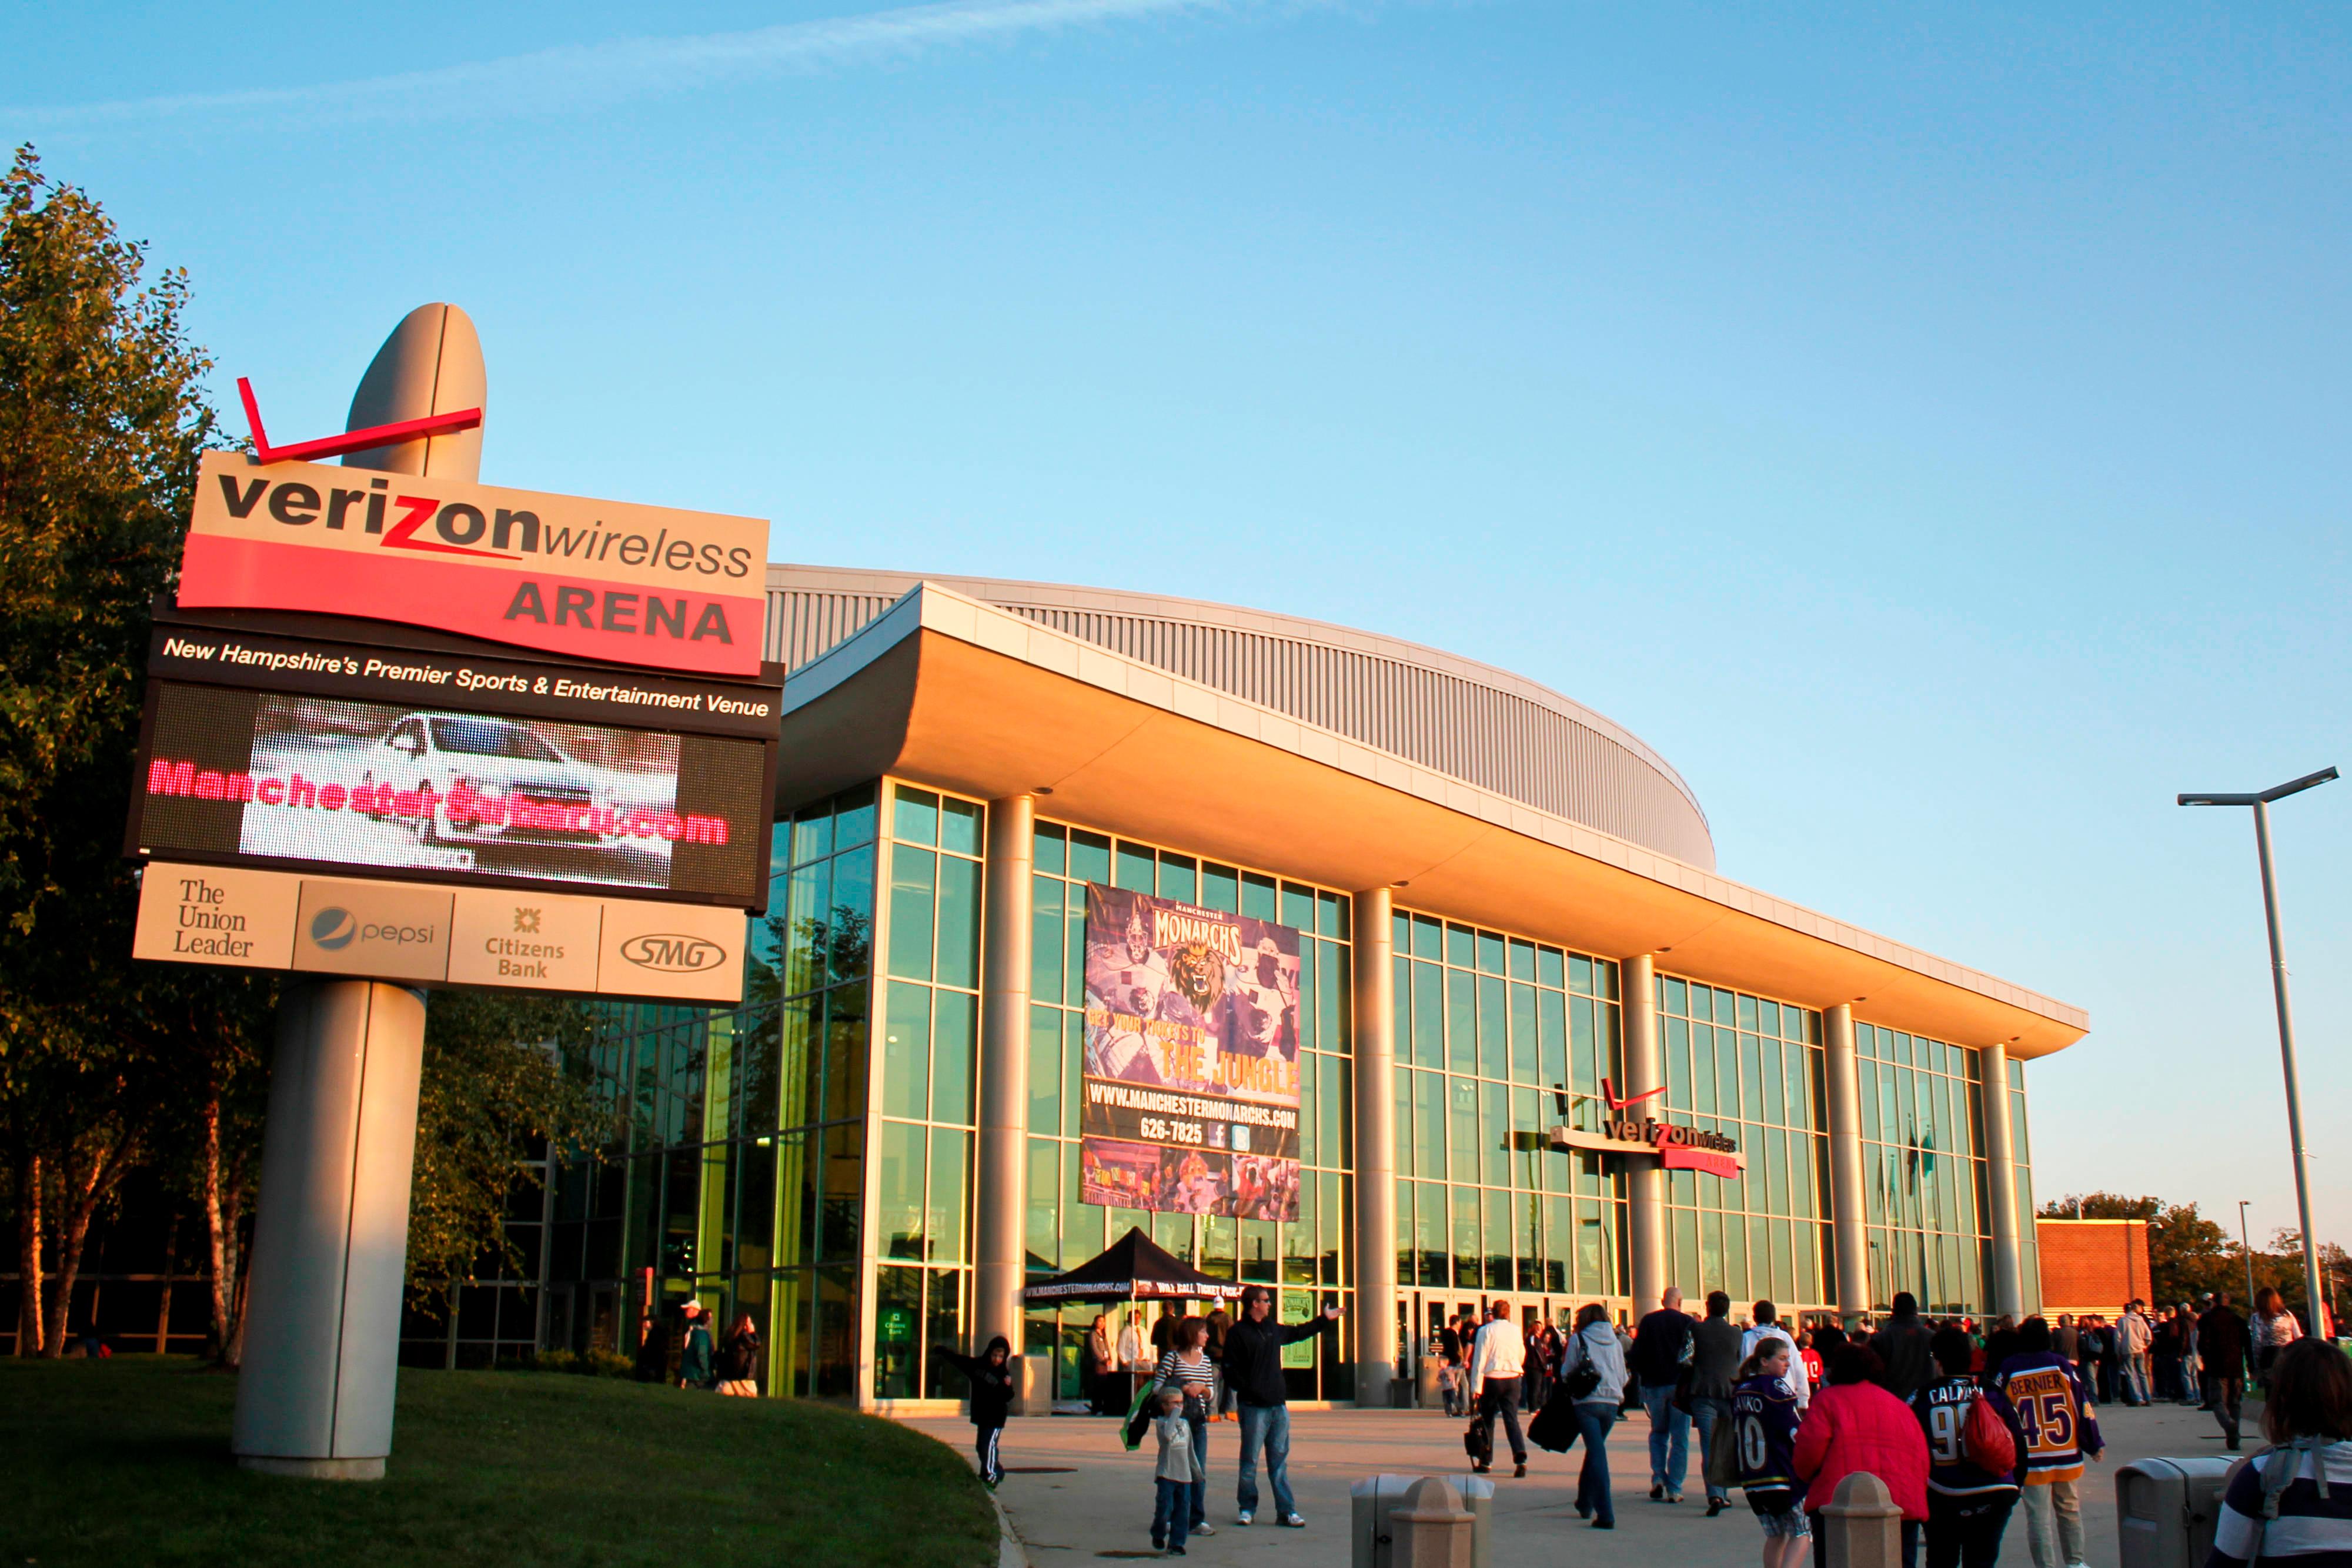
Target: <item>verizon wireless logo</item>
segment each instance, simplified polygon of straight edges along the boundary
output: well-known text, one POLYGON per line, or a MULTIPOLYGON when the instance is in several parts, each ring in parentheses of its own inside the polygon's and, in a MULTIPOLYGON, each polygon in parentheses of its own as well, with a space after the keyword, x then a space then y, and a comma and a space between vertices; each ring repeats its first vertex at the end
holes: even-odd
POLYGON ((246 521, 260 508, 274 521, 290 527, 320 526, 331 532, 353 528, 379 538, 381 548, 518 561, 533 556, 572 563, 610 562, 662 570, 682 576, 745 578, 752 568, 750 549, 672 537, 666 528, 650 538, 641 532, 607 529, 597 524, 545 526, 535 511, 497 507, 489 515, 469 502, 390 493, 388 479, 373 478, 366 488, 329 486, 323 497, 318 486, 298 479, 271 483, 258 476, 242 486, 233 474, 217 474, 223 503, 230 517, 246 521))
POLYGON ((597 577, 619 568, 660 578, 678 591, 667 595, 652 583, 631 591, 520 576, 499 621, 547 627, 732 646, 738 642, 722 597, 757 591, 741 582, 755 566, 751 549, 684 538, 665 525, 648 531, 593 523, 546 523, 535 510, 394 491, 390 478, 373 477, 362 486, 215 472, 220 504, 229 519, 247 523, 266 519, 293 529, 318 529, 412 556, 449 557, 597 577))

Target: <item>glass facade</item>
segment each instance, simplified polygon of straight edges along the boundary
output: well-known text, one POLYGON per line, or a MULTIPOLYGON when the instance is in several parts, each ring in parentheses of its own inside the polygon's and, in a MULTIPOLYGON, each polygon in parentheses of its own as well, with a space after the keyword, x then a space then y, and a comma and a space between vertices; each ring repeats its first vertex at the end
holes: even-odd
POLYGON ((1822 1020, 1819 1011, 1663 974, 1654 982, 1666 1105, 1676 1120, 1730 1136, 1744 1155, 1744 1173, 1734 1180, 1686 1170, 1666 1172, 1666 1277, 1696 1302, 1709 1290, 1723 1289, 1741 1306, 1767 1298, 1790 1312, 1819 1312, 1834 1305, 1826 1259, 1831 1257, 1828 1134, 1822 1020))
MULTIPOLYGON (((1301 1322, 1328 1300, 1351 1304, 1346 1272, 1352 1144, 1350 901, 1339 894, 1065 823, 1039 821, 1034 835, 1025 1240, 1029 1273, 1048 1274, 1086 1260, 1134 1226, 1204 1272, 1223 1279, 1278 1286, 1276 1314, 1301 1322), (1085 888, 1092 882, 1294 925, 1301 932, 1301 1216, 1293 1223, 1108 1208, 1081 1202, 1077 1136, 1083 1045, 1085 888)), ((1097 1308, 1030 1310, 1024 1353, 1054 1355, 1057 1393, 1071 1398, 1080 1394, 1080 1347, 1097 1308)), ((1352 1399, 1352 1374, 1332 1334, 1285 1352, 1293 1398, 1352 1399)))
POLYGON ((770 913, 752 924, 743 1006, 729 1010, 649 1005, 611 1006, 593 1063, 624 1123, 604 1159, 568 1162, 558 1178, 549 1234, 551 1315, 547 1343, 634 1353, 633 1332, 648 1301, 664 1307, 693 1295, 725 1318, 748 1311, 770 1349, 764 1390, 843 1397, 855 1393, 855 1312, 866 1196, 868 1018, 878 815, 877 792, 869 787, 804 810, 772 833, 770 913))
POLYGON ((1489 1292, 1556 1298, 1555 1313, 1577 1300, 1623 1295, 1626 1179, 1604 1169, 1605 1155, 1550 1149, 1548 1130, 1562 1123, 1592 1129, 1601 1119, 1601 1078, 1623 1081, 1618 964, 1520 937, 1399 910, 1392 925, 1397 1275, 1401 1294, 1419 1293, 1419 1311, 1405 1310, 1412 1344, 1454 1305, 1489 1292))
MULTIPOLYGON (((770 912, 753 923, 741 1007, 611 1006, 593 1058, 620 1128, 603 1158, 562 1162, 547 1199, 514 1218, 523 1277, 465 1286, 451 1322, 419 1331, 403 1355, 422 1364, 485 1364, 527 1343, 631 1353, 645 1313, 694 1295, 724 1318, 749 1312, 768 1344, 767 1392, 833 1398, 956 1398, 961 1386, 926 1350, 971 1330, 985 803, 885 780, 807 807, 772 830, 770 912)), ((1024 1231, 1032 1278, 1080 1263, 1135 1225, 1208 1274, 1277 1287, 1280 1315, 1301 1321, 1327 1300, 1352 1310, 1353 1125, 1352 900, 1345 894, 1071 823, 1041 820, 1034 829, 1024 1231), (1079 1202, 1085 887, 1097 882, 1283 923, 1301 930, 1301 1215, 1296 1223, 1145 1213, 1079 1202)), ((1392 921, 1397 1321, 1408 1355, 1433 1319, 1488 1294, 1557 1313, 1589 1299, 1627 1307, 1627 1177, 1610 1155, 1549 1147, 1550 1126, 1600 1127, 1603 1078, 1624 1083, 1621 967, 1615 960, 1402 908, 1392 921)), ((1736 1140, 1746 1162, 1739 1178, 1667 1172, 1663 1231, 1668 1282, 1816 1314, 1832 1310, 1834 1275, 1822 1014, 1790 1003, 1661 973, 1654 989, 1667 1114, 1736 1140)), ((1908 1289, 1936 1313, 1987 1311, 1991 1250, 1979 1052, 1857 1022, 1868 1282, 1877 1310, 1908 1289)), ((1024 1351, 1053 1358, 1058 1395, 1079 1395, 1079 1347, 1095 1308, 1029 1311, 1024 1351)), ((1294 1399, 1353 1398, 1347 1336, 1325 1336, 1289 1352, 1294 1399)), ((2024 1073, 2009 1063, 2023 1280, 2036 1290, 2024 1073)))
POLYGON ((931 1364, 929 1345, 963 1343, 971 1260, 971 1183, 974 1148, 984 804, 898 785, 890 796, 883 998, 880 1018, 879 1110, 876 1144, 874 1376, 877 1398, 956 1396, 962 1383, 945 1364, 931 1364))
MULTIPOLYGON (((1986 1167, 1980 1051, 1857 1021, 1854 1027, 1861 1117, 1870 1290, 1874 1309, 1886 1311, 1895 1291, 1908 1290, 1930 1313, 1984 1313, 1990 1301, 1991 1242, 1990 1196, 1986 1167)), ((2012 1125, 2021 1129, 2021 1086, 2012 1125)), ((2032 1234, 2029 1217, 2022 1234, 2032 1234)))

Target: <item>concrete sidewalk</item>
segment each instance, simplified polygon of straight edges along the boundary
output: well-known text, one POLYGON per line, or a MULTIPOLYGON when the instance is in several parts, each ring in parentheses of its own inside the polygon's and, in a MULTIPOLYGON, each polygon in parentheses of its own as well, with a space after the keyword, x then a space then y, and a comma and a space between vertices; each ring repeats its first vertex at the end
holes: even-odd
MULTIPOLYGON (((1463 1475, 1462 1421, 1432 1412, 1339 1410, 1294 1413, 1290 1479, 1307 1529, 1276 1528, 1261 1463, 1261 1522, 1245 1530, 1234 1527, 1234 1477, 1239 1424, 1211 1427, 1209 1517, 1218 1534, 1191 1542, 1187 1560, 1213 1568, 1334 1568, 1346 1563, 1350 1482, 1378 1473, 1463 1475)), ((1527 1479, 1512 1479, 1506 1461, 1496 1472, 1494 1562, 1515 1568, 1557 1563, 1569 1552, 1577 1561, 1639 1568, 1664 1561, 1681 1568, 1753 1568, 1762 1537, 1738 1491, 1724 1515, 1706 1520, 1695 1443, 1685 1504, 1671 1507, 1648 1501, 1647 1419, 1638 1413, 1617 1425, 1608 1444, 1618 1524, 1614 1533, 1591 1531, 1572 1509, 1580 1448, 1562 1457, 1534 1449, 1527 1479)), ((1111 1418, 1062 1416, 1015 1419, 1003 1436, 1003 1456, 1009 1473, 998 1494, 1034 1568, 1063 1568, 1100 1558, 1149 1557, 1152 1489, 1148 1454, 1123 1452, 1111 1418)), ((2117 1563, 2114 1476, 2118 1466, 2138 1457, 2216 1455, 2224 1450, 2214 1417, 2191 1408, 2160 1406, 2101 1410, 2105 1463, 2091 1466, 2082 1487, 2088 1563, 2111 1568, 2117 1563)), ((971 1427, 958 1419, 927 1418, 906 1422, 971 1456, 971 1427)), ((2022 1520, 2015 1517, 2004 1539, 2001 1568, 2032 1568, 2022 1520)), ((2250 1414, 2247 1449, 2261 1446, 2250 1414)))

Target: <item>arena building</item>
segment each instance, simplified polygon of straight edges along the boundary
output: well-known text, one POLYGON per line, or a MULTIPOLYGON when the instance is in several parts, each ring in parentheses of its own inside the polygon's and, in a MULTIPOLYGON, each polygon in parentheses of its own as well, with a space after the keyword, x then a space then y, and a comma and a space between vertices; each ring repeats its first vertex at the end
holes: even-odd
POLYGON ((629 1349, 646 1310, 695 1295, 726 1316, 749 1311, 768 1343, 767 1391, 878 1406, 961 1394, 925 1347, 1006 1333, 1056 1395, 1075 1395, 1085 1311, 1022 1306, 1024 1282, 1085 1260, 1135 1224, 1211 1275, 1275 1286, 1286 1319, 1339 1301, 1340 1333, 1296 1348, 1295 1398, 1389 1404, 1437 1318, 1498 1292, 1553 1316, 1590 1300, 1643 1312, 1669 1282, 1818 1318, 1881 1310, 1903 1289, 1937 1312, 2026 1312, 2039 1303, 2023 1064, 2083 1037, 2084 1011, 1722 877, 1700 803, 1665 759, 1612 721, 1521 676, 1375 633, 1190 600, 1019 582, 772 565, 767 656, 788 665, 770 912, 758 927, 743 1007, 617 1009, 599 1063, 629 1127, 613 1159, 566 1167, 525 1224, 525 1278, 478 1288, 412 1361, 477 1363, 529 1344, 629 1349), (1299 932, 1297 1219, 1146 1212, 1082 1202, 1078 1135, 1083 922, 1088 883, 1276 921, 1299 932), (1734 1145, 1744 1167, 1727 1176, 1610 1150, 1620 1107, 1734 1145))

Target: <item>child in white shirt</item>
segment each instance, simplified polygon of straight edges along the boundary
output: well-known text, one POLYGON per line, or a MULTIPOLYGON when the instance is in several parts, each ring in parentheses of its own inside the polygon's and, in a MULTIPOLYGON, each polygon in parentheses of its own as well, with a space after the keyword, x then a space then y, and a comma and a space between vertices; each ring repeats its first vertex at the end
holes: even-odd
POLYGON ((1154 1396, 1153 1429, 1158 1440, 1158 1456, 1155 1472, 1156 1495, 1151 1531, 1152 1545, 1173 1555, 1186 1555, 1193 1474, 1193 1454, 1191 1427, 1182 1415, 1183 1394, 1173 1385, 1161 1387, 1154 1396))

